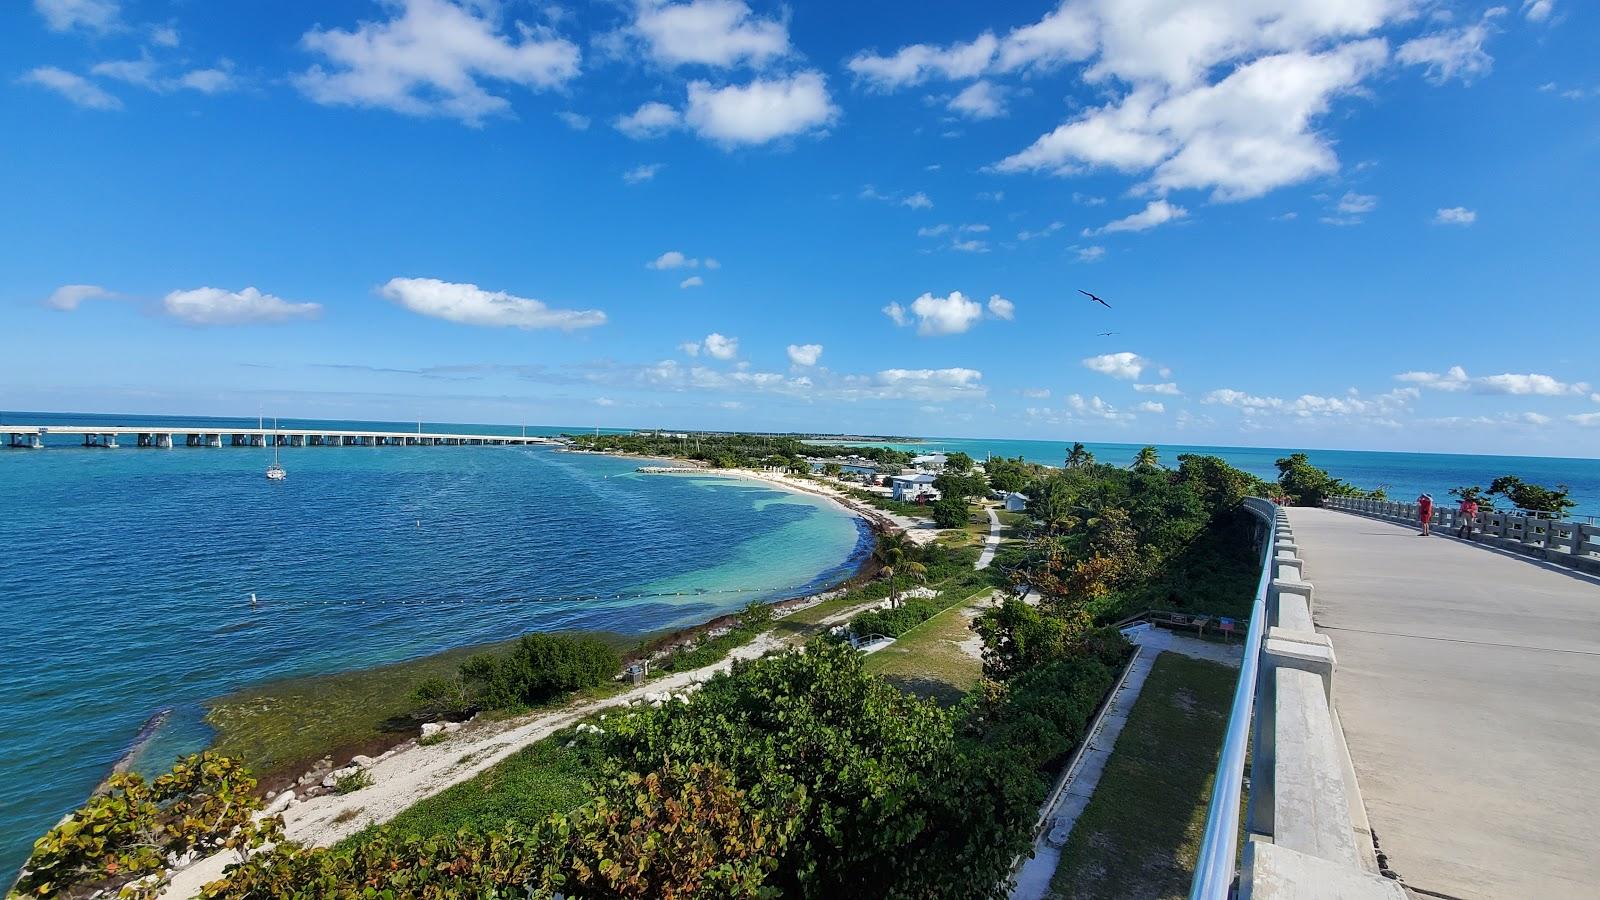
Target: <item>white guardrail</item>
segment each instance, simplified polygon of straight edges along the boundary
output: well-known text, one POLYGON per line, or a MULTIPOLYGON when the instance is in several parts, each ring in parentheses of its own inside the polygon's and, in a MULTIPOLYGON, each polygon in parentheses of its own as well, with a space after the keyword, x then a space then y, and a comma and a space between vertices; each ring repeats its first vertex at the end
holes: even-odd
MULTIPOLYGON (((1594 574, 1600 574, 1600 524, 1553 518, 1525 511, 1485 511, 1480 509, 1472 523, 1471 539, 1493 547, 1511 550, 1594 574)), ((1327 508, 1418 526, 1420 521, 1417 503, 1361 498, 1334 497, 1323 501, 1327 508)), ((1442 534, 1455 535, 1461 532, 1465 520, 1456 507, 1436 505, 1432 517, 1431 529, 1442 534)))
POLYGON ((1190 894, 1191 900, 1284 900, 1307 897, 1406 900, 1401 884, 1381 874, 1331 694, 1336 661, 1330 639, 1316 632, 1311 618, 1313 586, 1307 579, 1286 511, 1261 498, 1246 498, 1244 508, 1261 520, 1262 567, 1246 637, 1239 679, 1214 782, 1210 807, 1190 894), (1239 825, 1242 800, 1247 810, 1243 831, 1239 825), (1244 792, 1248 744, 1249 790, 1244 792), (1242 865, 1237 852, 1244 837, 1242 865))

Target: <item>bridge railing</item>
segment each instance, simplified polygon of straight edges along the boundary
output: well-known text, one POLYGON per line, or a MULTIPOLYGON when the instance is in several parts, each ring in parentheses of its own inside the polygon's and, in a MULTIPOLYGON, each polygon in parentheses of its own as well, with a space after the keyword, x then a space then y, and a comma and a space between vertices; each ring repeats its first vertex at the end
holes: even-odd
MULTIPOLYGON (((1586 572, 1600 574, 1600 524, 1586 516, 1587 521, 1552 518, 1548 515, 1521 510, 1505 511, 1480 509, 1472 521, 1472 539, 1491 546, 1514 551, 1586 572)), ((1324 507, 1410 525, 1420 525, 1418 503, 1343 497, 1335 497, 1324 500, 1324 507)), ((1432 528, 1443 534, 1457 534, 1466 521, 1456 507, 1436 505, 1431 516, 1432 528)))
POLYGON ((1312 615, 1313 584, 1304 578, 1304 563, 1286 512, 1265 499, 1247 498, 1243 507, 1261 521, 1262 563, 1228 727, 1219 759, 1206 826, 1190 892, 1191 900, 1228 900, 1238 872, 1238 896, 1244 900, 1280 900, 1311 895, 1396 900, 1406 897, 1399 883, 1381 875, 1350 764, 1331 696, 1335 662, 1331 641, 1314 630, 1312 615), (1241 805, 1245 807, 1243 864, 1238 864, 1241 805), (1247 746, 1249 750, 1249 796, 1244 791, 1247 746))

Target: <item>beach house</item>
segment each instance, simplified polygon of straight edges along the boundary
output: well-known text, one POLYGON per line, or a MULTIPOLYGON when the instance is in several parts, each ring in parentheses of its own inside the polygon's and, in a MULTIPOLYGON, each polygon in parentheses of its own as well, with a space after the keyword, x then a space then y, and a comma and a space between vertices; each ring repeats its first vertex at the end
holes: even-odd
POLYGON ((892 499, 903 502, 918 502, 938 499, 938 492, 933 486, 935 477, 927 472, 893 476, 890 481, 892 499))

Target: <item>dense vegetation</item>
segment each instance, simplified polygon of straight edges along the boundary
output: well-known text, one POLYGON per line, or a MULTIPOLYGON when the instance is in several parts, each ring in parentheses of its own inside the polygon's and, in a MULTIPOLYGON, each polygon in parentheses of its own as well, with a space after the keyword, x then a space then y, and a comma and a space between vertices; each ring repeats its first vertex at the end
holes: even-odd
POLYGON ((1502 496, 1509 500, 1513 508, 1558 517, 1562 516, 1577 505, 1569 496, 1569 486, 1560 483, 1553 489, 1525 482, 1517 476, 1505 475, 1494 479, 1487 490, 1477 486, 1465 486, 1453 488, 1450 493, 1464 500, 1469 499, 1476 501, 1482 510, 1491 510, 1495 508, 1493 495, 1502 496))
POLYGON ((871 460, 887 470, 895 472, 909 464, 915 454, 882 447, 860 447, 808 442, 794 437, 723 433, 680 436, 664 433, 577 435, 570 437, 576 447, 587 450, 694 459, 723 468, 782 468, 804 473, 811 472, 805 457, 832 459, 857 456, 871 460))
POLYGON ((611 645, 592 635, 545 634, 535 633, 520 638, 506 650, 477 653, 461 663, 457 678, 433 677, 418 684, 413 693, 419 710, 442 715, 460 714, 480 708, 515 710, 537 705, 576 690, 596 686, 614 677, 621 669, 621 657, 611 645))

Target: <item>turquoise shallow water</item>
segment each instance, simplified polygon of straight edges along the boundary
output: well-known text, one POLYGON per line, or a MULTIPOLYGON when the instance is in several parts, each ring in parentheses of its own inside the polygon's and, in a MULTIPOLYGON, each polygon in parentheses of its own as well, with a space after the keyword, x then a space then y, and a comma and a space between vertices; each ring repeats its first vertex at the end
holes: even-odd
POLYGON ((48 450, 0 450, 0 621, 4 625, 0 688, 7 728, 0 729, 0 869, 16 871, 33 839, 92 790, 153 711, 176 708, 146 757, 152 769, 207 743, 199 703, 209 698, 273 678, 353 669, 538 630, 588 628, 640 633, 704 620, 756 599, 801 594, 847 575, 867 545, 856 521, 825 501, 734 478, 637 475, 635 461, 532 447, 283 448, 286 483, 264 478, 270 449, 84 450, 69 440, 48 450))
MULTIPOLYGON (((1465 485, 1487 486, 1497 476, 1511 474, 1541 485, 1568 484, 1579 515, 1600 516, 1600 459, 1437 454, 1335 450, 1306 450, 1311 463, 1357 486, 1369 489, 1383 486, 1391 498, 1411 500, 1426 490, 1438 500, 1448 501, 1450 488, 1465 485)), ((988 454, 1009 457, 1021 456, 1029 461, 1060 466, 1069 444, 1049 441, 954 438, 929 438, 917 444, 874 444, 924 452, 936 449, 966 452, 980 461, 988 454)), ((1178 455, 1190 453, 1219 456, 1240 469, 1272 481, 1278 477, 1274 462, 1298 450, 1286 448, 1263 448, 1169 444, 1158 445, 1163 461, 1174 466, 1178 455)), ((1144 444, 1085 443, 1100 462, 1127 466, 1144 444)))

